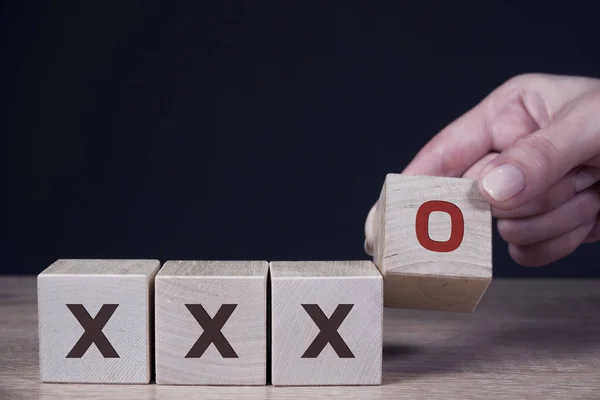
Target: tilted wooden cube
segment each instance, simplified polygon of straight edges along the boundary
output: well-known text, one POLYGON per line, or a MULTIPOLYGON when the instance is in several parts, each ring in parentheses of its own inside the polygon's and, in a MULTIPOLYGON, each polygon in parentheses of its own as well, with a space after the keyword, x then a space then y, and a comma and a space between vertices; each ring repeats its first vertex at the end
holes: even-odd
POLYGON ((274 262, 270 264, 271 277, 272 381, 272 385, 377 385, 381 383, 382 371, 382 340, 383 284, 381 275, 373 263, 369 261, 325 261, 319 262, 274 262))
POLYGON ((152 290, 153 281, 161 263, 156 260, 58 260, 38 275, 38 299, 40 378, 42 382, 86 383, 149 383, 151 376, 150 354, 152 290))
POLYGON ((267 285, 268 263, 264 261, 167 261, 156 278, 155 340, 156 356, 156 384, 218 385, 265 385, 267 368, 267 285))
POLYGON ((491 208, 480 193, 477 182, 471 179, 387 174, 375 213, 376 237, 374 248, 374 260, 384 277, 385 307, 468 312, 474 310, 492 279, 492 239, 491 208))

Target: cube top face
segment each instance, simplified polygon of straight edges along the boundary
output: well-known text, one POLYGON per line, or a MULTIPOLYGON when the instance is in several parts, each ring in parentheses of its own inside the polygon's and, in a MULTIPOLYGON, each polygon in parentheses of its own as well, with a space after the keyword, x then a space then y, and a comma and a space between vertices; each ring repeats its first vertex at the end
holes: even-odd
POLYGON ((380 218, 377 222, 379 236, 376 246, 375 262, 382 270, 382 274, 423 275, 445 277, 463 277, 488 280, 492 278, 492 250, 491 211, 490 206, 480 193, 477 182, 469 179, 425 176, 410 176, 399 174, 389 174, 386 178, 380 201, 380 218))
POLYGON ((372 262, 347 262, 345 267, 339 262, 306 263, 306 267, 282 262, 272 262, 271 266, 272 318, 272 385, 377 385, 381 383, 382 365, 382 327, 383 293, 382 277, 372 262), (354 273, 370 264, 371 273, 354 273), (347 271, 332 279, 332 271, 347 271), (297 269, 295 274, 290 273, 290 269, 297 269))
POLYGON ((88 275, 116 275, 120 276, 127 275, 152 276, 160 265, 159 260, 120 260, 66 259, 59 259, 43 271, 39 276, 44 277, 48 275, 75 275, 79 276, 88 275))
POLYGON ((241 278, 242 277, 257 277, 261 279, 265 277, 268 269, 268 261, 167 261, 159 273, 159 276, 170 277, 185 277, 185 276, 206 278, 211 277, 224 277, 229 276, 241 278))
POLYGON ((167 262, 155 279, 155 319, 156 383, 161 384, 214 385, 266 385, 267 327, 266 317, 267 309, 267 285, 268 263, 264 261, 192 262, 167 262))
POLYGON ((89 260, 66 260, 52 265, 38 276, 38 291, 40 380, 44 382, 89 383, 148 383, 151 377, 150 354, 150 303, 152 298, 150 290, 152 281, 159 268, 158 261, 126 261, 120 266, 115 260, 107 263, 89 260), (99 273, 94 275, 93 265, 97 266, 99 273))
POLYGON ((330 277, 335 278, 362 277, 373 277, 378 279, 382 276, 377 270, 373 268, 373 263, 370 261, 308 261, 304 262, 301 261, 271 262, 271 273, 273 278, 294 278, 298 277, 303 278, 308 278, 312 277, 321 278, 330 277))

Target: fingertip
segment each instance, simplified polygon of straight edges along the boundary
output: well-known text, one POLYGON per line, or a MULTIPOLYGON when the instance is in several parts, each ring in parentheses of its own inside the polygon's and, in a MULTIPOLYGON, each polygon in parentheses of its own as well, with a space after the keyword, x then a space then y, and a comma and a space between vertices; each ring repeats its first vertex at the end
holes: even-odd
POLYGON ((375 230, 374 221, 375 213, 377 206, 376 202, 371 208, 367 216, 365 224, 365 233, 364 250, 368 255, 373 256, 374 253, 373 248, 374 248, 375 230))
POLYGON ((366 237, 364 243, 364 249, 365 251, 369 256, 373 256, 374 252, 373 251, 373 247, 372 245, 366 237))

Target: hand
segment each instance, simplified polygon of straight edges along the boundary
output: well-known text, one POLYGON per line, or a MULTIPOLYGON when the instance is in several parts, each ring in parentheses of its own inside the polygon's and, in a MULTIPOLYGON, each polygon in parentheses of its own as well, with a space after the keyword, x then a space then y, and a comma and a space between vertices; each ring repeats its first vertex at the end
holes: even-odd
MULTIPOLYGON (((527 74, 513 78, 495 90, 479 104, 444 129, 426 144, 402 173, 406 174, 473 178, 478 180, 481 192, 492 206, 492 215, 497 217, 497 228, 502 238, 508 242, 510 255, 518 263, 524 266, 539 266, 551 263, 571 253, 581 244, 600 240, 600 185, 595 185, 600 178, 600 80, 588 78, 535 74, 527 74)), ((374 237, 373 224, 373 213, 375 205, 369 213, 365 227, 365 249, 371 255, 374 237)))

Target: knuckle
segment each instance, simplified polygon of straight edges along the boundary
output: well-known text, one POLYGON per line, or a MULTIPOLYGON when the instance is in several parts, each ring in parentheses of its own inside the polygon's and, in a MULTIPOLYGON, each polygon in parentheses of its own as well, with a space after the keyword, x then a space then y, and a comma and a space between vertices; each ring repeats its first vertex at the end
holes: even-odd
POLYGON ((556 78, 555 76, 549 74, 539 73, 523 73, 514 76, 505 81, 500 87, 503 92, 508 93, 516 93, 521 94, 532 91, 536 91, 542 88, 550 86, 556 78))
POLYGON ((586 149, 594 151, 600 150, 600 119, 598 116, 598 109, 600 109, 600 89, 595 88, 584 93, 571 103, 565 107, 563 111, 564 115, 564 121, 567 129, 581 138, 580 142, 586 144, 586 149))
POLYGON ((520 140, 517 145, 520 150, 520 161, 527 166, 537 171, 548 171, 553 169, 553 165, 559 151, 555 144, 546 136, 538 134, 532 134, 520 140))
POLYGON ((514 76, 510 78, 506 81, 504 85, 512 87, 522 87, 531 85, 535 85, 543 81, 547 81, 548 79, 547 75, 539 73, 523 73, 514 76))

